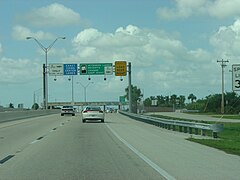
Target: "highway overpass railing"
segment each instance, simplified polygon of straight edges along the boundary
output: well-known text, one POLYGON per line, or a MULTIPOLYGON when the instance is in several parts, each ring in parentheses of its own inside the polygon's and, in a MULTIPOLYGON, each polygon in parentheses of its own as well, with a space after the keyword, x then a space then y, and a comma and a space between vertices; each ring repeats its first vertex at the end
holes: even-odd
POLYGON ((0 123, 6 122, 9 121, 13 121, 27 118, 31 118, 35 117, 44 116, 48 115, 55 114, 59 113, 60 115, 60 111, 59 109, 55 109, 53 110, 28 110, 16 111, 4 112, 0 112, 0 123))
POLYGON ((212 133, 212 137, 214 138, 218 138, 218 133, 222 131, 223 131, 223 124, 210 124, 194 122, 189 121, 171 120, 160 118, 131 113, 123 111, 119 111, 119 113, 120 113, 136 120, 151 124, 156 126, 170 130, 176 131, 177 129, 180 133, 181 132, 198 135, 199 133, 200 132, 202 136, 206 136, 207 131, 209 131, 212 133))

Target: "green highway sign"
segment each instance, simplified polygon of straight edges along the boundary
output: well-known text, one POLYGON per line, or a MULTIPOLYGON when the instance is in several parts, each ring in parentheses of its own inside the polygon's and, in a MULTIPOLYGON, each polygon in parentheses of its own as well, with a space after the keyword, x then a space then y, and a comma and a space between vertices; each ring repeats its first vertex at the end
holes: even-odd
POLYGON ((125 96, 120 96, 119 98, 119 102, 123 104, 125 103, 125 96))
POLYGON ((90 63, 88 64, 80 64, 80 75, 112 75, 113 73, 113 68, 112 63, 90 63))

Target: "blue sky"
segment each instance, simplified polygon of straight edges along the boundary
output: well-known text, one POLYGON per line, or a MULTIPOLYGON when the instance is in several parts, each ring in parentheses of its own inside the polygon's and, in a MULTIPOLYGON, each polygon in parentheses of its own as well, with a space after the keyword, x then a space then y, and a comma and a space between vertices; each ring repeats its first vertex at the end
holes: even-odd
MULTIPOLYGON (((66 36, 65 40, 58 40, 48 54, 49 63, 113 63, 117 60, 124 60, 132 63, 132 83, 144 91, 144 97, 175 94, 188 96, 191 92, 199 98, 203 98, 210 94, 221 93, 221 68, 217 60, 229 60, 225 72, 225 91, 231 91, 231 65, 240 63, 240 12, 238 8, 240 4, 240 0, 211 0, 124 0, 120 1, 114 0, 57 0, 53 1, 49 0, 34 1, 20 0, 0 0, 0 105, 6 106, 11 102, 16 106, 20 103, 29 108, 33 102, 33 95, 35 91, 38 103, 42 103, 42 95, 41 91, 42 85, 42 65, 45 61, 44 53, 34 40, 26 40, 27 36, 35 37, 45 46, 51 44, 58 36, 66 36)), ((87 101, 117 101, 121 95, 125 94, 124 90, 128 84, 126 76, 122 82, 119 77, 108 76, 105 82, 102 76, 93 76, 90 84, 87 89, 87 101)), ((49 80, 49 101, 71 101, 71 81, 68 80, 68 76, 58 77, 56 82, 50 75, 49 80)), ((88 76, 74 76, 74 101, 83 101, 83 87, 77 81, 85 85, 89 83, 88 76)))

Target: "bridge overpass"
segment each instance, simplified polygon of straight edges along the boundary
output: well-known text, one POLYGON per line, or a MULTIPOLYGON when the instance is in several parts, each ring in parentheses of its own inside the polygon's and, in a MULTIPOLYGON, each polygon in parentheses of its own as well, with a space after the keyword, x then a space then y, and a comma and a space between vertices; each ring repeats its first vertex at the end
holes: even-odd
POLYGON ((118 106, 118 109, 121 109, 121 106, 126 105, 128 105, 128 103, 122 103, 118 101, 104 101, 100 102, 48 102, 48 106, 52 107, 55 106, 103 106, 105 111, 105 107, 108 106, 118 106))

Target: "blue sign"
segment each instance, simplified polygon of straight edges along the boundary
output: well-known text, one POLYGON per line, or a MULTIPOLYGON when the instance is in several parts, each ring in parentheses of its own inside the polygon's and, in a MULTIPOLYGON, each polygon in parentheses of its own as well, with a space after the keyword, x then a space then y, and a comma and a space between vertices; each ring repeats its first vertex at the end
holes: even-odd
POLYGON ((78 65, 76 64, 64 64, 64 75, 78 75, 78 65))

